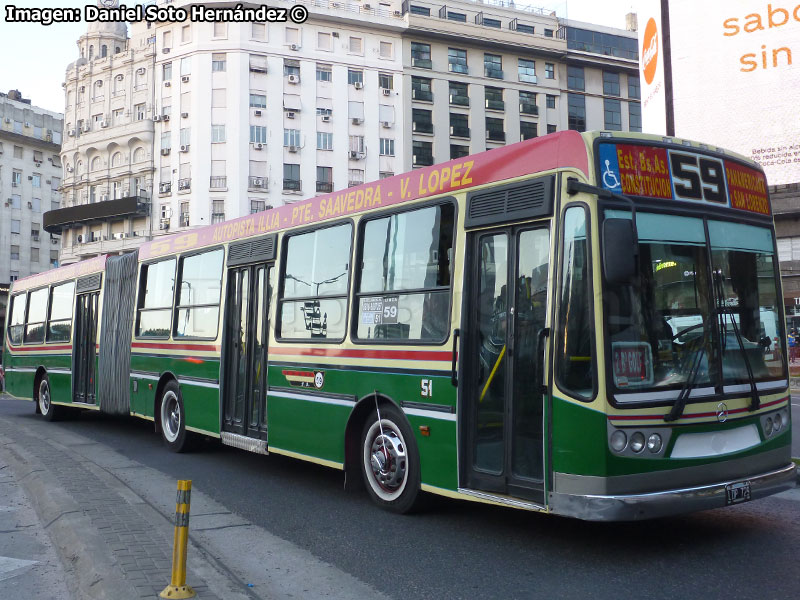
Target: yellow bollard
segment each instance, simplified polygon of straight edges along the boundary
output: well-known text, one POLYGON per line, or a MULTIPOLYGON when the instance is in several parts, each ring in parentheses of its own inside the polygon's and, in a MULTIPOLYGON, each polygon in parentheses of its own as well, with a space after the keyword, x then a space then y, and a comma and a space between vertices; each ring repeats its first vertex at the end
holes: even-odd
POLYGON ((195 598, 196 593, 190 586, 186 585, 186 568, 191 489, 191 480, 179 480, 177 486, 176 515, 171 582, 160 594, 160 598, 179 599, 195 598))

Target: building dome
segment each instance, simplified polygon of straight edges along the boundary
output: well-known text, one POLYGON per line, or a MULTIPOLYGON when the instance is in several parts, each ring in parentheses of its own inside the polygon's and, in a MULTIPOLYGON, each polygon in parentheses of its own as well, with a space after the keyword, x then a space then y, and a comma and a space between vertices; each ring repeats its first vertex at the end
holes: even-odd
POLYGON ((104 37, 114 37, 123 39, 127 39, 127 25, 123 22, 93 22, 88 24, 87 35, 98 35, 104 37))

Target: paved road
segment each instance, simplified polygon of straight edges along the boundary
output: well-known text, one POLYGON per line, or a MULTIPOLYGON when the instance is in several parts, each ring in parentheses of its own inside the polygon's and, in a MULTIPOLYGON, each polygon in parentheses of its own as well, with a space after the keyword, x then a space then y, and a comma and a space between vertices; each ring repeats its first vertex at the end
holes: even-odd
MULTIPOLYGON (((632 524, 593 524, 470 503, 435 499, 427 511, 416 516, 397 516, 378 510, 362 495, 343 492, 340 472, 278 456, 261 457, 207 442, 195 453, 177 456, 164 450, 150 423, 131 419, 111 419, 90 412, 77 419, 48 425, 83 435, 175 478, 191 478, 194 486, 236 513, 395 598, 685 598, 796 598, 800 587, 800 505, 797 494, 682 517, 632 524)), ((0 418, 23 423, 35 418, 32 404, 6 399, 0 403, 0 418)))

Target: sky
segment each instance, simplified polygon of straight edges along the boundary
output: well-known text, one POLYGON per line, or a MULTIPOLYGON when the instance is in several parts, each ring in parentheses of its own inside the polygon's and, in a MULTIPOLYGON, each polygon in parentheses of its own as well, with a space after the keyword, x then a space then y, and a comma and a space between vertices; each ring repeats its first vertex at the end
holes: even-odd
MULTIPOLYGON (((5 22, 5 2, 0 17, 0 56, 4 57, 0 71, 0 91, 5 92, 11 89, 20 89, 24 98, 30 98, 33 104, 56 112, 64 112, 62 86, 67 65, 78 58, 77 40, 86 30, 86 23, 53 24, 49 26, 5 22)), ((529 0, 518 0, 518 4, 529 4, 556 11, 559 17, 624 29, 625 23, 625 14, 633 10, 634 0, 563 0, 556 2, 529 0)), ((15 0, 14 5, 18 7, 34 8, 55 7, 82 7, 92 0, 15 0)), ((131 0, 126 4, 133 5, 135 1, 131 0)))

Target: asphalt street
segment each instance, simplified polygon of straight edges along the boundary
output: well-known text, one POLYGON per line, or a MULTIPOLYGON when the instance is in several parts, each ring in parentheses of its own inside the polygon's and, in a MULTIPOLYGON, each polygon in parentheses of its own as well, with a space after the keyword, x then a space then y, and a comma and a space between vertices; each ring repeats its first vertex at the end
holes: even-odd
MULTIPOLYGON (((279 456, 260 456, 225 447, 210 439, 193 453, 178 455, 166 451, 150 422, 84 413, 79 417, 47 425, 82 435, 176 479, 192 479, 193 486, 243 518, 300 547, 393 598, 671 598, 796 598, 800 587, 800 496, 794 492, 728 508, 642 523, 596 524, 435 497, 423 512, 410 516, 392 515, 373 506, 365 494, 344 492, 341 472, 279 456)), ((32 403, 6 399, 0 402, 0 418, 25 424, 35 418, 32 403)), ((793 418, 800 418, 800 398, 793 398, 793 418)))

